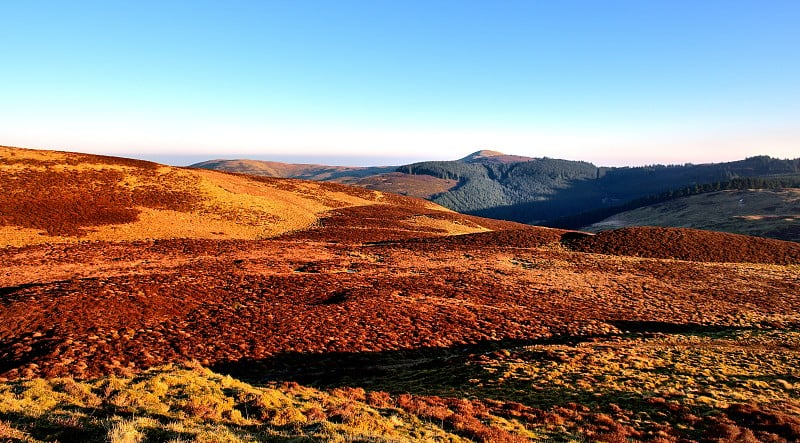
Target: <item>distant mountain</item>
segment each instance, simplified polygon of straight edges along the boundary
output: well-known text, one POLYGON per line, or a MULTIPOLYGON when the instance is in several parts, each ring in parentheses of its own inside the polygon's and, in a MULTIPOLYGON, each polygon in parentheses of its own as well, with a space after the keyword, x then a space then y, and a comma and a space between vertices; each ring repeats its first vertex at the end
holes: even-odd
POLYGON ((257 174, 344 182, 382 191, 426 198, 449 209, 469 214, 533 224, 545 224, 556 227, 566 217, 607 208, 614 208, 635 200, 679 189, 751 177, 775 178, 800 177, 800 159, 784 160, 761 156, 726 163, 670 165, 653 165, 638 167, 599 167, 589 162, 510 155, 490 150, 480 150, 460 159, 451 161, 426 161, 395 167, 365 168, 336 167, 317 165, 290 165, 271 162, 241 161, 221 161, 205 162, 193 166, 257 174))
POLYGON ((240 159, 230 160, 218 159, 197 163, 190 166, 196 168, 216 170, 279 178, 293 178, 318 181, 330 181, 342 183, 353 183, 361 178, 394 171, 396 167, 392 166, 386 167, 363 167, 333 166, 313 164, 295 164, 267 161, 240 159))

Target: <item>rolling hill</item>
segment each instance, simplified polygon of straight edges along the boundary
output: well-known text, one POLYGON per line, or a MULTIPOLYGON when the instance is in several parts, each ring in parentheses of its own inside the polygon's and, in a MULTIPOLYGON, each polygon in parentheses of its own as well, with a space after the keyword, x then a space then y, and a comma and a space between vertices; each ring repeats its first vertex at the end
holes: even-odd
POLYGON ((331 183, 248 176, 198 169, 176 168, 138 160, 59 152, 0 147, 0 244, 14 246, 61 241, 110 240, 131 240, 171 238, 253 239, 266 238, 314 225, 330 211, 349 207, 371 205, 406 211, 391 220, 392 228, 399 232, 408 231, 413 235, 477 232, 485 229, 477 222, 425 201, 331 183))
MULTIPOLYGON (((685 188, 754 177, 800 183, 800 159, 783 160, 762 156, 726 163, 691 165, 654 165, 643 167, 599 167, 587 162, 508 155, 495 151, 486 150, 476 152, 458 160, 421 162, 397 167, 390 172, 385 169, 347 169, 341 174, 348 174, 346 181, 367 188, 425 198, 458 212, 531 224, 543 224, 555 227, 566 227, 562 222, 567 218, 594 211, 613 208, 650 196, 685 188), (362 175, 355 178, 353 170, 362 175)), ((291 172, 291 166, 284 166, 286 176, 325 180, 343 180, 342 176, 312 173, 303 176, 291 172)), ((194 165, 207 168, 231 168, 227 163, 217 161, 194 165)), ((274 174, 273 170, 249 171, 258 174, 274 174)), ((323 167, 315 166, 315 171, 328 171, 323 167)), ((298 165, 300 171, 306 165, 298 165)))
POLYGON ((419 175, 428 175, 444 179, 455 179, 459 184, 448 191, 431 197, 431 201, 460 212, 527 223, 558 226, 556 221, 561 218, 603 208, 615 207, 637 199, 681 188, 726 181, 743 177, 791 178, 796 181, 800 176, 800 159, 780 160, 767 157, 755 157, 735 162, 712 164, 609 168, 596 166, 591 163, 544 158, 538 158, 521 161, 498 162, 490 160, 495 156, 476 156, 469 161, 425 162, 400 167, 397 171, 419 175))
POLYGON ((241 159, 231 160, 218 159, 201 162, 190 166, 195 168, 216 170, 261 176, 281 178, 293 178, 320 181, 328 181, 344 183, 352 183, 364 177, 382 174, 394 171, 396 167, 364 167, 332 166, 312 164, 296 164, 267 161, 241 159))
POLYGON ((682 227, 737 233, 800 242, 800 189, 764 189, 762 190, 732 190, 701 194, 668 201, 616 214, 604 220, 583 228, 587 231, 594 232, 631 226, 649 226, 682 227))
POLYGON ((679 442, 796 441, 800 438, 800 280, 800 243, 678 228, 627 228, 593 235, 458 214, 427 201, 345 185, 171 167, 121 158, 4 148, 0 159, 2 194, 0 268, 0 441, 439 441, 462 442, 591 441, 679 442))

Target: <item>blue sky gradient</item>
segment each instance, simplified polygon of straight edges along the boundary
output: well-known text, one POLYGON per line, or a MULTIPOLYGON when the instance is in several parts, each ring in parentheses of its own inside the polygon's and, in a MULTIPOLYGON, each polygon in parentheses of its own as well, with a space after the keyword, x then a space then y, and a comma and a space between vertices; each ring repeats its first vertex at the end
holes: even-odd
POLYGON ((140 1, 136 2, 74 1, 1 2, 0 89, 0 144, 74 150, 156 158, 160 156, 321 158, 375 164, 391 159, 457 158, 477 149, 493 149, 521 155, 584 159, 603 165, 724 161, 762 153, 780 157, 800 157, 800 2, 794 1, 458 1, 406 2, 344 1, 140 1))

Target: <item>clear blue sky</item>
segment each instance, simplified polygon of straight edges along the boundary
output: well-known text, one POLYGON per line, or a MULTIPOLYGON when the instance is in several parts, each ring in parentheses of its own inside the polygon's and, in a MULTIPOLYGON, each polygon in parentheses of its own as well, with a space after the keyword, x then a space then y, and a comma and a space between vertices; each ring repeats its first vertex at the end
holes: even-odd
POLYGON ((3 1, 0 5, 0 100, 0 144, 155 157, 161 156, 293 158, 342 158, 369 163, 390 163, 408 159, 457 158, 477 149, 493 149, 521 155, 584 159, 600 164, 676 163, 729 160, 762 153, 780 157, 800 157, 800 1, 673 0, 589 1, 251 1, 3 1))

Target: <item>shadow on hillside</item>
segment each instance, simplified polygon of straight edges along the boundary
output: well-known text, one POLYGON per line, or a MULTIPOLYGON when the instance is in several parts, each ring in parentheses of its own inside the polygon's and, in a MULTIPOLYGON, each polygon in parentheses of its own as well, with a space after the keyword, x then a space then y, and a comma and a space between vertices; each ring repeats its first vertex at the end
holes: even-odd
MULTIPOLYGON (((68 415, 63 410, 56 413, 50 413, 39 416, 22 412, 0 412, 0 420, 6 423, 7 428, 11 427, 24 431, 36 441, 52 441, 64 443, 79 443, 93 441, 104 441, 108 430, 99 420, 92 421, 68 415)), ((27 439, 3 439, 7 436, 0 432, 0 441, 17 442, 29 441, 27 439)))
MULTIPOLYGON (((500 340, 442 347, 369 352, 339 352, 317 353, 284 352, 265 359, 256 359, 246 358, 235 361, 221 362, 211 366, 212 370, 251 382, 260 383, 275 381, 292 381, 317 387, 330 388, 342 386, 370 386, 374 389, 391 390, 389 386, 378 387, 386 382, 417 373, 437 371, 452 368, 451 375, 453 384, 466 383, 460 372, 472 359, 481 354, 490 353, 505 349, 547 343, 555 343, 555 340, 500 340)), ((575 338, 565 339, 561 338, 560 343, 577 343, 582 340, 575 338)))
POLYGON ((44 286, 51 283, 23 283, 25 284, 15 285, 17 286, 0 287, 0 297, 6 297, 14 294, 20 291, 25 289, 44 286))
POLYGON ((614 326, 625 333, 652 333, 675 334, 708 334, 721 333, 755 329, 751 327, 738 327, 719 325, 705 325, 693 323, 673 323, 661 321, 618 320, 609 320, 605 322, 614 326))
POLYGON ((638 321, 610 320, 606 322, 625 332, 621 334, 586 336, 561 335, 545 339, 508 339, 432 348, 407 349, 372 352, 339 352, 317 353, 285 352, 266 359, 245 359, 218 363, 211 366, 212 370, 254 383, 292 381, 321 388, 332 388, 346 386, 358 386, 373 390, 383 390, 396 393, 406 392, 419 395, 445 395, 461 390, 471 385, 470 380, 478 378, 483 370, 479 363, 486 357, 504 359, 519 348, 534 345, 565 345, 574 346, 585 341, 632 335, 641 337, 653 334, 723 334, 751 328, 682 324, 654 321, 638 321))
POLYGON ((546 222, 564 217, 619 204, 616 200, 605 200, 606 193, 598 189, 596 183, 591 180, 570 180, 563 188, 551 189, 544 199, 521 202, 508 205, 502 205, 469 211, 461 211, 471 215, 532 224, 546 224, 546 222))

